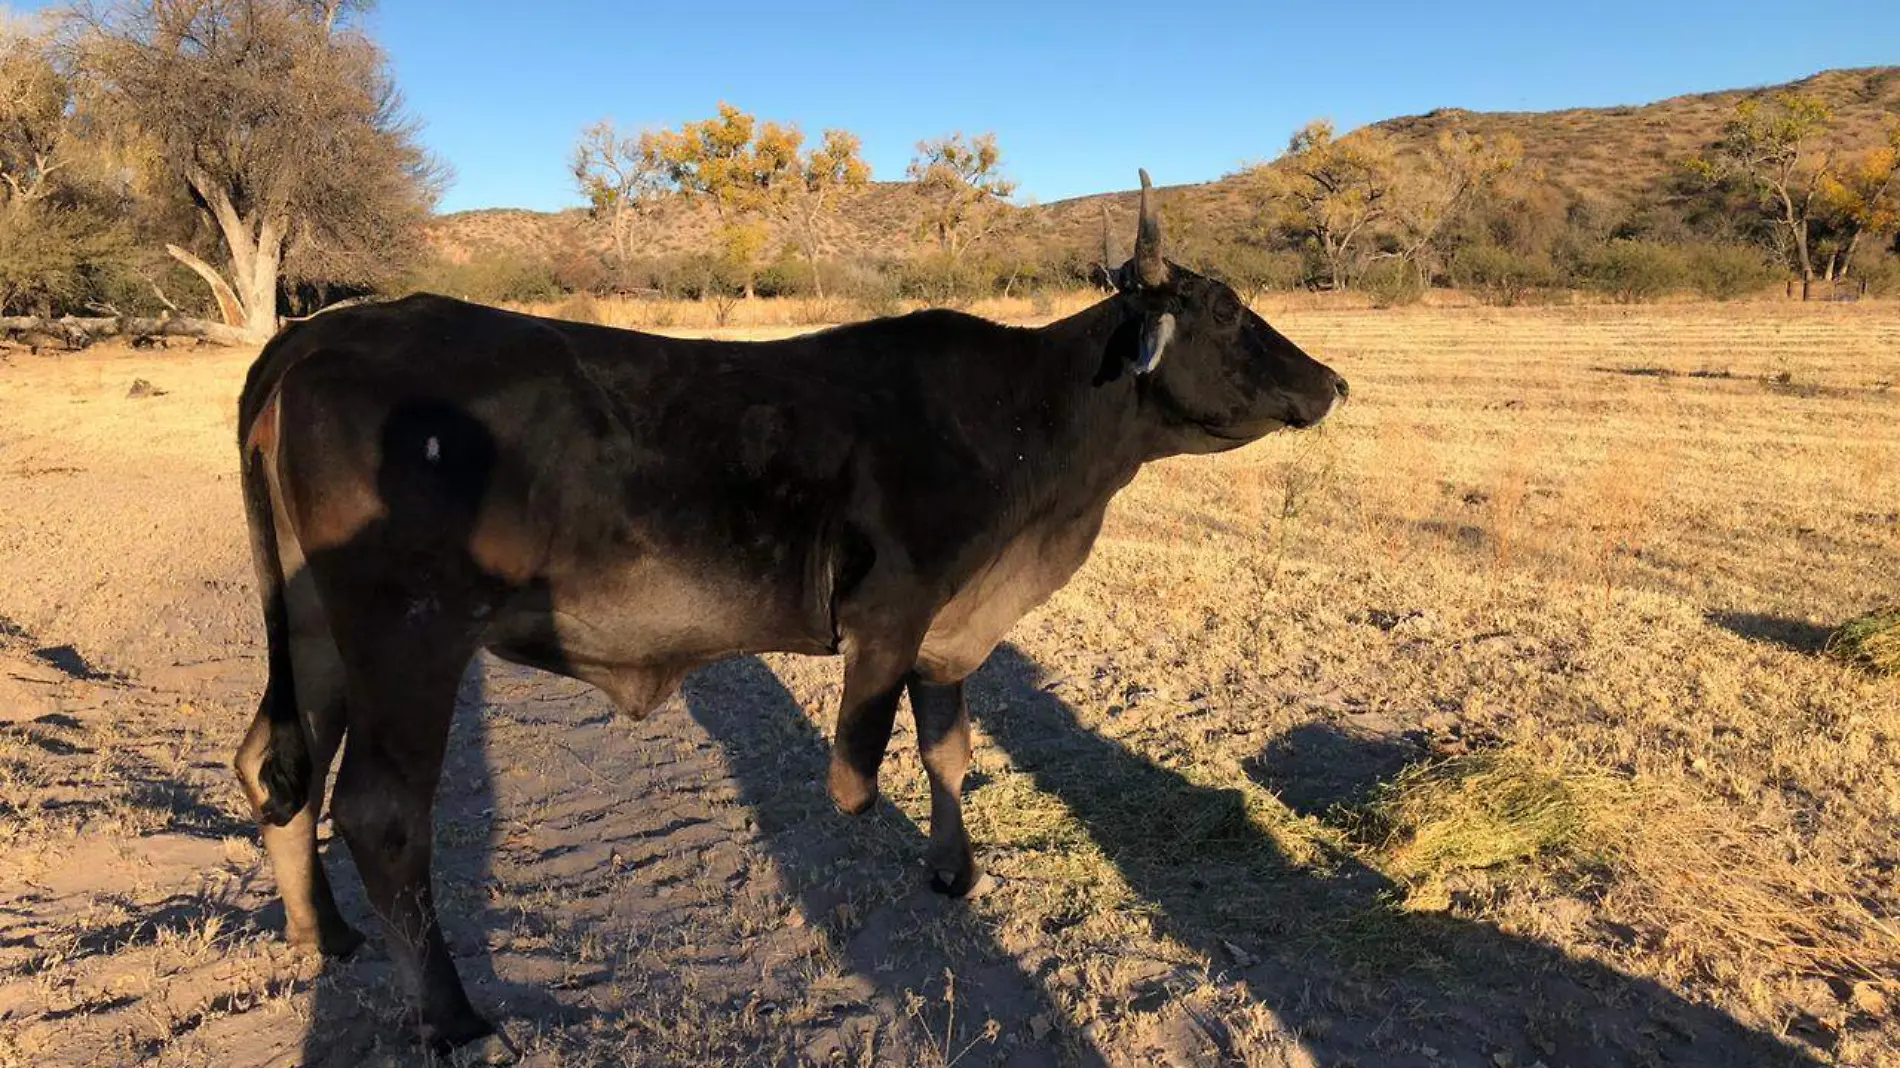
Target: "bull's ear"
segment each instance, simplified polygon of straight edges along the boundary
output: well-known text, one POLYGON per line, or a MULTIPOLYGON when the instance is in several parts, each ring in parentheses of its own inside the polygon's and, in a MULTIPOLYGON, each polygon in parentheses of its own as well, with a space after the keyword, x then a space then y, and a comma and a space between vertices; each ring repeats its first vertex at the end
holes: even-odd
POLYGON ((1150 314, 1145 317, 1141 331, 1139 348, 1135 369, 1137 374, 1146 375, 1156 370, 1175 331, 1176 322, 1173 313, 1160 312, 1150 314))

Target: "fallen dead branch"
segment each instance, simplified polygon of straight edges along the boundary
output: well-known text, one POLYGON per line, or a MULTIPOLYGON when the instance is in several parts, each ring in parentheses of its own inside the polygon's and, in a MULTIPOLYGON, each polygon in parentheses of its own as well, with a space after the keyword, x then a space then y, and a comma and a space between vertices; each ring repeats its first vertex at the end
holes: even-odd
POLYGON ((243 344, 243 332, 238 328, 210 321, 186 317, 143 317, 118 315, 79 317, 69 315, 56 318, 29 316, 0 316, 0 339, 28 342, 35 337, 63 345, 69 349, 82 349, 98 341, 110 338, 142 339, 169 336, 192 337, 226 345, 243 344))

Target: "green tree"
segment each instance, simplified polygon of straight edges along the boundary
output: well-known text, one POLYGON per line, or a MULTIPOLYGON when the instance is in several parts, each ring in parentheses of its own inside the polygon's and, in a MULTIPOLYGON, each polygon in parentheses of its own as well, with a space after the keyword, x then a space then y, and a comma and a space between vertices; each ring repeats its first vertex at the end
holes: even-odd
POLYGON ((1390 216, 1396 180, 1394 149, 1387 135, 1368 127, 1339 138, 1328 120, 1315 120, 1294 134, 1282 158, 1250 169, 1245 187, 1256 208, 1295 238, 1310 245, 1321 259, 1333 289, 1348 289, 1359 270, 1363 244, 1374 226, 1390 216))
POLYGON ((1778 247, 1803 280, 1804 297, 1816 274, 1811 246, 1811 225, 1818 212, 1822 192, 1832 174, 1831 158, 1823 142, 1832 119, 1830 109, 1818 98, 1785 91, 1768 98, 1750 98, 1739 102, 1710 154, 1690 161, 1691 170, 1711 186, 1726 180, 1737 182, 1756 197, 1771 219, 1778 247))
POLYGON ((275 333, 280 286, 286 275, 362 283, 400 269, 403 253, 414 251, 443 173, 417 142, 414 126, 403 116, 382 51, 354 24, 364 0, 115 0, 77 8, 80 68, 89 85, 93 116, 137 142, 156 190, 186 201, 215 234, 226 260, 222 270, 191 249, 172 244, 167 250, 210 286, 226 321, 257 342, 275 333))

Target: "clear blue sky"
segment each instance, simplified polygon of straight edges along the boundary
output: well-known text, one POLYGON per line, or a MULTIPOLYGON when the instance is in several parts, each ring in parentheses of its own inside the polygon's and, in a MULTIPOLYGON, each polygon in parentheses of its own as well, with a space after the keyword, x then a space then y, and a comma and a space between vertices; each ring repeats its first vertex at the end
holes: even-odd
POLYGON ((578 203, 564 164, 579 128, 604 116, 636 129, 706 117, 721 99, 808 132, 839 125, 860 134, 876 178, 899 179, 918 139, 956 131, 996 131, 1022 197, 1045 201, 1132 185, 1139 165, 1163 184, 1208 180, 1279 151, 1302 121, 1324 115, 1344 128, 1444 106, 1517 110, 1638 103, 1678 94, 1786 81, 1827 68, 1900 63, 1900 0, 1593 0, 1556 4, 1525 0, 1306 2, 1057 0, 826 3, 820 0, 661 3, 545 0, 537 5, 493 0, 383 0, 368 25, 389 51, 402 89, 430 147, 456 171, 443 211, 503 205, 547 210, 578 203))

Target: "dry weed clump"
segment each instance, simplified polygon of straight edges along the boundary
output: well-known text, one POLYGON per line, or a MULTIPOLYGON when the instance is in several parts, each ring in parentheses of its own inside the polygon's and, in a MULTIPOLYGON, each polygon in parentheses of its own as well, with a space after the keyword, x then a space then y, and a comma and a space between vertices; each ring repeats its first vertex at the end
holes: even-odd
POLYGON ((1382 869, 1416 887, 1430 886, 1453 872, 1491 869, 1510 864, 1562 856, 1575 860, 1598 860, 1613 840, 1609 829, 1626 805, 1627 785, 1603 773, 1558 768, 1514 750, 1506 749, 1464 755, 1414 766, 1384 786, 1361 814, 1358 835, 1374 843, 1383 857, 1382 869))
POLYGON ((1852 620, 1835 632, 1828 642, 1828 651, 1837 658, 1880 676, 1900 675, 1900 608, 1887 608, 1852 620))

